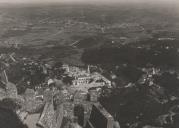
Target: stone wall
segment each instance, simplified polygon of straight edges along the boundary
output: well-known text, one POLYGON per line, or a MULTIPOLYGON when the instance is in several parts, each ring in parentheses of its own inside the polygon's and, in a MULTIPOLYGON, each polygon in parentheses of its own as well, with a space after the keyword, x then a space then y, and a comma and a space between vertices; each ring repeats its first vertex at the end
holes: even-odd
POLYGON ((42 127, 45 128, 53 128, 53 119, 55 112, 53 108, 53 104, 51 103, 46 103, 43 111, 39 120, 37 124, 42 127))
POLYGON ((92 108, 92 109, 91 113, 90 118, 87 123, 86 128, 112 128, 113 126, 114 119, 113 118, 106 110, 107 109, 103 108, 101 104, 97 103, 95 103, 92 108))
POLYGON ((64 108, 63 104, 59 105, 58 105, 56 110, 54 110, 54 107, 52 102, 48 102, 50 103, 46 103, 46 104, 43 111, 37 124, 43 128, 60 128, 61 126, 64 114, 64 108))
POLYGON ((59 105, 56 111, 56 126, 57 128, 61 128, 62 123, 64 114, 64 108, 62 103, 61 105, 59 105))

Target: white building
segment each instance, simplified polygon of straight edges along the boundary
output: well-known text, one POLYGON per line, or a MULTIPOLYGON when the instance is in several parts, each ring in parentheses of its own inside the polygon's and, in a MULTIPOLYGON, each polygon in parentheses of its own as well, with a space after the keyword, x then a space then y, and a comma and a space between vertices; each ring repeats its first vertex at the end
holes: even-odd
POLYGON ((81 77, 76 77, 75 80, 72 81, 72 82, 74 86, 78 86, 84 84, 89 84, 91 77, 87 76, 79 76, 81 77))

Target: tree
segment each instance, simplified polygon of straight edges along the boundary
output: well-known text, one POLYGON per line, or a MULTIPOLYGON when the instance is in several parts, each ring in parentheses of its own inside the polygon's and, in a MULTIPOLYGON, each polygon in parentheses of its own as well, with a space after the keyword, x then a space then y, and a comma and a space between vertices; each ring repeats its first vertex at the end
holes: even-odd
POLYGON ((22 123, 18 117, 15 112, 9 109, 3 108, 0 107, 0 127, 5 128, 28 128, 27 126, 22 123))

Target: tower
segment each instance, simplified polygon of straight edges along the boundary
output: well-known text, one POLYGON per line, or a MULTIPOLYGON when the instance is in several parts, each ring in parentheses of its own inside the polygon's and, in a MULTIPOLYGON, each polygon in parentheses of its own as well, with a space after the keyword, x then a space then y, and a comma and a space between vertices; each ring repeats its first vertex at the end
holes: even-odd
POLYGON ((90 74, 90 66, 88 64, 87 73, 90 74))

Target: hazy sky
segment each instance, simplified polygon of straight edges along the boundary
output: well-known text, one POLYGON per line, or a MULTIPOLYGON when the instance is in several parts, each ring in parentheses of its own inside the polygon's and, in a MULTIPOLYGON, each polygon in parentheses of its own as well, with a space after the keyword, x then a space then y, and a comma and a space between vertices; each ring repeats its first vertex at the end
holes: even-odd
POLYGON ((171 3, 175 2, 176 3, 177 1, 177 4, 179 0, 0 0, 0 2, 11 3, 17 3, 15 2, 20 3, 18 2, 23 3, 32 3, 47 2, 145 2, 143 1, 151 3, 160 2, 167 2, 171 3))

